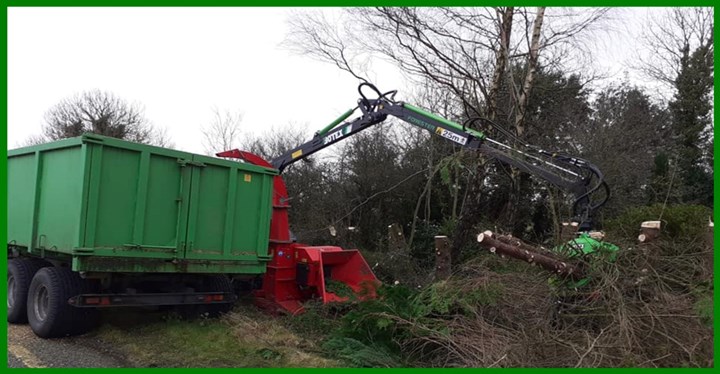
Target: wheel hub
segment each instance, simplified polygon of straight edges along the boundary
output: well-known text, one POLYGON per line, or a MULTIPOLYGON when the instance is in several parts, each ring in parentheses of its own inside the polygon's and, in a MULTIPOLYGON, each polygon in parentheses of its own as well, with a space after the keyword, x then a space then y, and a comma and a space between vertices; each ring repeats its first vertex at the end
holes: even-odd
POLYGON ((8 309, 12 308, 15 304, 16 283, 13 275, 8 275, 7 284, 7 305, 8 309))
POLYGON ((49 306, 49 293, 47 288, 42 284, 37 290, 34 296, 34 306, 33 311, 36 318, 40 321, 44 321, 47 317, 49 306))

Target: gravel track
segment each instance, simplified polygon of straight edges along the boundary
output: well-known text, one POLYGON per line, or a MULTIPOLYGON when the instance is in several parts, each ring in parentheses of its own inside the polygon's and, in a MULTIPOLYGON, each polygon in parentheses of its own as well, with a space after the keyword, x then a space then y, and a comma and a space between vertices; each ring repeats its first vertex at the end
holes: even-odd
POLYGON ((83 336, 58 339, 43 339, 36 336, 28 325, 14 325, 8 324, 8 368, 46 368, 50 367, 71 368, 119 368, 134 367, 129 361, 123 358, 121 354, 112 351, 108 344, 90 334, 83 336))

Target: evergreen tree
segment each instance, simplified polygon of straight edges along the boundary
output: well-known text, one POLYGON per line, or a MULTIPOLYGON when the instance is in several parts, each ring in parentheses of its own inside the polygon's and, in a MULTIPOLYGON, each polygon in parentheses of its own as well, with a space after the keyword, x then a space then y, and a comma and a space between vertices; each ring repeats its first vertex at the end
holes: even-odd
POLYGON ((688 45, 683 51, 683 57, 681 61, 681 69, 675 81, 676 94, 669 107, 673 117, 672 126, 677 149, 677 163, 679 182, 683 201, 689 203, 696 203, 712 206, 713 184, 712 157, 712 105, 713 81, 713 55, 711 46, 706 45, 698 48, 690 54, 688 45))

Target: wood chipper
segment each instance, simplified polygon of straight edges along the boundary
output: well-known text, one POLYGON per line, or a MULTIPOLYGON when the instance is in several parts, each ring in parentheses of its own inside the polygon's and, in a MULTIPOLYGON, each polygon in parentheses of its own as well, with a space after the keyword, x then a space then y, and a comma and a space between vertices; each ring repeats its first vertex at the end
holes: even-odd
MULTIPOLYGON (((263 279, 261 289, 255 291, 256 305, 270 311, 284 311, 296 314, 303 311, 303 302, 318 297, 323 303, 347 301, 348 295, 337 295, 328 289, 328 282, 334 281, 344 283, 359 299, 375 297, 375 290, 379 283, 372 271, 358 250, 354 249, 347 250, 332 246, 310 246, 297 243, 291 239, 288 216, 289 198, 286 186, 281 176, 277 175, 273 180, 272 215, 270 227, 269 250, 270 261, 263 279)), ((274 166, 256 154, 237 150, 232 150, 216 154, 217 156, 240 159, 248 163, 269 168, 274 166)))

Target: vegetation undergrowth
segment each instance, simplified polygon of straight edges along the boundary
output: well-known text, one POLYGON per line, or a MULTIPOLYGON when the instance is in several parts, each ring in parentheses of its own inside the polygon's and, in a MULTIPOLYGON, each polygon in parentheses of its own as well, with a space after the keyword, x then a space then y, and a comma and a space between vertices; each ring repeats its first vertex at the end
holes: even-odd
POLYGON ((106 322, 97 333, 101 339, 111 344, 138 367, 337 367, 341 362, 325 357, 313 339, 293 331, 278 321, 277 317, 265 314, 252 305, 241 303, 231 312, 219 318, 213 319, 202 318, 188 320, 182 319, 171 313, 146 311, 126 312, 119 314, 106 314, 106 322))
POLYGON ((420 288, 401 284, 383 286, 378 291, 378 299, 356 303, 330 318, 316 311, 312 315, 325 321, 324 331, 333 331, 321 337, 326 352, 352 366, 367 367, 449 367, 519 367, 707 367, 712 365, 712 291, 712 244, 707 242, 709 208, 681 205, 664 207, 661 238, 648 244, 637 245, 636 237, 640 222, 657 217, 662 207, 655 206, 632 209, 607 223, 608 236, 622 248, 615 263, 601 262, 589 268, 591 282, 581 289, 561 290, 548 274, 522 263, 482 253, 459 267, 449 279, 435 282, 420 288))
MULTIPOLYGON (((688 206, 668 206, 664 208, 662 236, 649 244, 636 244, 637 231, 626 229, 658 213, 658 207, 632 209, 606 224, 608 237, 621 248, 614 263, 602 262, 590 268, 591 283, 580 289, 561 289, 548 273, 523 263, 482 252, 460 264, 449 279, 433 281, 419 287, 403 278, 411 273, 388 274, 389 279, 399 279, 398 284, 387 282, 377 290, 378 299, 325 305, 313 300, 305 305, 305 313, 295 316, 269 316, 245 302, 220 319, 187 321, 167 316, 128 327, 117 321, 106 324, 99 333, 101 337, 120 346, 140 366, 188 367, 326 367, 330 366, 377 367, 712 367, 713 281, 712 242, 708 242, 707 209, 688 206)), ((343 291, 342 285, 330 283, 329 289, 343 291)))

